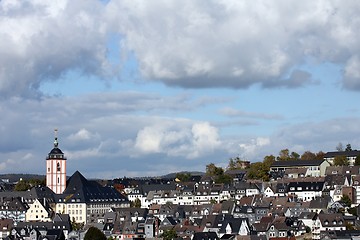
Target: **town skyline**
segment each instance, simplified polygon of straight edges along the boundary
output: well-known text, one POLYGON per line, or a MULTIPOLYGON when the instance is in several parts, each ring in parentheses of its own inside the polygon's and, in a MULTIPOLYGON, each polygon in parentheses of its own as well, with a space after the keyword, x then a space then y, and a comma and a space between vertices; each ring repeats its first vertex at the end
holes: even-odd
POLYGON ((360 149, 360 76, 359 35, 360 23, 358 14, 360 5, 357 1, 304 1, 300 2, 262 1, 243 2, 235 1, 214 2, 204 1, 111 1, 49 1, 16 1, 2 0, 0 4, 0 38, 2 43, 0 47, 0 173, 44 173, 45 160, 53 144, 53 129, 58 128, 59 145, 68 159, 68 172, 79 170, 89 178, 115 178, 121 176, 158 176, 171 172, 203 170, 209 162, 224 167, 233 156, 254 162, 262 161, 265 156, 275 154, 285 148, 301 154, 306 151, 335 151, 339 142, 352 145, 353 149, 360 149))

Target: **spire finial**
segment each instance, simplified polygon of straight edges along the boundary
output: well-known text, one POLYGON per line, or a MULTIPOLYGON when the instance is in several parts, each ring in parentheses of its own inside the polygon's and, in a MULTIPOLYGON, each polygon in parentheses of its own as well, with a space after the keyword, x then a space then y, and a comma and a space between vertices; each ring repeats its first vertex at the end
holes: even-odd
POLYGON ((58 130, 56 127, 54 130, 55 139, 54 142, 54 147, 57 148, 58 147, 57 134, 58 130))

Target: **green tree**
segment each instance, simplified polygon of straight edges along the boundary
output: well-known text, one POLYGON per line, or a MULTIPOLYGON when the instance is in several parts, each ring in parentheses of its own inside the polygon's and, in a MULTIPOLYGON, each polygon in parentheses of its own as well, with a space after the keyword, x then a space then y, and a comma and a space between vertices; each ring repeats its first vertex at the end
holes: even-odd
POLYGON ((247 177, 250 179, 257 179, 265 181, 269 181, 269 168, 262 162, 255 162, 250 165, 250 167, 247 172, 247 177))
POLYGON ((218 176, 223 174, 224 172, 224 171, 221 167, 217 167, 215 164, 211 163, 207 165, 206 166, 206 175, 211 176, 218 176))
POLYGON ((354 208, 349 208, 347 209, 348 213, 354 215, 354 216, 358 216, 357 209, 356 207, 352 207, 354 208))
POLYGON ((215 183, 217 183, 230 184, 232 180, 232 177, 226 174, 222 174, 215 177, 215 183))
POLYGON ((235 158, 231 158, 230 157, 229 162, 227 169, 232 170, 236 169, 236 163, 234 159, 235 158))
POLYGON ((316 160, 323 160, 325 155, 326 154, 322 151, 319 151, 316 155, 316 160))
POLYGON ((95 227, 90 227, 87 231, 84 237, 84 240, 106 240, 106 236, 105 235, 102 231, 95 227))
POLYGON ((129 204, 131 204, 131 207, 136 208, 140 208, 141 206, 141 200, 138 198, 137 198, 129 204))
POLYGON ((344 206, 350 207, 352 203, 352 202, 349 196, 347 195, 343 195, 341 199, 341 203, 342 202, 346 205, 344 206))
POLYGON ((31 187, 31 185, 27 182, 29 181, 23 180, 21 179, 15 186, 14 190, 17 191, 26 191, 30 189, 31 187))
POLYGON ((299 160, 300 159, 300 155, 299 154, 295 152, 291 152, 290 159, 293 160, 299 160))
POLYGON ((290 160, 289 149, 282 149, 281 151, 280 149, 279 156, 277 158, 278 161, 283 161, 290 160))
POLYGON ((168 229, 170 230, 166 230, 159 236, 161 237, 165 240, 170 240, 174 239, 178 237, 177 232, 176 233, 175 229, 168 229))
POLYGON ((176 178, 180 180, 182 182, 186 182, 190 180, 191 176, 191 174, 189 173, 177 173, 176 176, 176 178))
POLYGON ((350 143, 349 142, 346 146, 345 152, 346 151, 352 151, 352 148, 350 143))
POLYGON ((355 166, 359 166, 360 164, 360 155, 358 155, 355 159, 355 163, 354 164, 355 166))
POLYGON ((75 217, 74 216, 71 222, 72 229, 76 231, 81 230, 84 228, 84 223, 78 223, 75 221, 75 217))
POLYGON ((31 187, 38 186, 46 186, 46 179, 44 178, 42 179, 29 179, 28 183, 29 183, 31 187))
POLYGON ((315 160, 316 158, 316 154, 315 154, 310 151, 306 151, 301 155, 300 159, 303 160, 315 160))
POLYGON ((336 156, 334 159, 333 164, 336 166, 347 166, 349 165, 349 161, 346 156, 336 156))

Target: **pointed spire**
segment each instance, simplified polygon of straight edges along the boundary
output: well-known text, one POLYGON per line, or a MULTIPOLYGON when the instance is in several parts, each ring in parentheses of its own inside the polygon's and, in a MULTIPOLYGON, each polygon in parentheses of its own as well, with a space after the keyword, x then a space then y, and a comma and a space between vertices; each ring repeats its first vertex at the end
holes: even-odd
POLYGON ((55 139, 54 142, 54 148, 58 148, 57 132, 59 130, 55 129, 54 130, 55 139))

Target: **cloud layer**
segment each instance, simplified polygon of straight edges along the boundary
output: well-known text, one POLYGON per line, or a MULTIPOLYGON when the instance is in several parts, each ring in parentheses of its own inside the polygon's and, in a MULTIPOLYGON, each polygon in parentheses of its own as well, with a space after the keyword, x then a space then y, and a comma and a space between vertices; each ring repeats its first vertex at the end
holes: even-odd
POLYGON ((274 154, 285 147, 293 151, 331 151, 340 142, 353 144, 354 148, 360 146, 358 95, 356 91, 360 90, 360 30, 360 2, 354 0, 346 1, 325 0, 315 1, 255 1, 247 2, 234 0, 218 1, 167 0, 79 1, 1 0, 0 5, 0 114, 2 122, 0 128, 0 171, 5 172, 19 172, 42 173, 46 155, 52 148, 53 128, 59 128, 60 148, 64 150, 69 160, 69 172, 80 170, 94 177, 108 177, 158 175, 181 170, 204 170, 206 164, 213 162, 226 165, 228 158, 238 155, 252 161, 261 161, 265 155, 274 154), (109 88, 116 83, 123 87, 120 91, 96 92, 69 95, 50 96, 45 86, 64 83, 74 86, 91 85, 93 81, 103 82, 109 88), (341 69, 338 78, 329 76, 325 68, 341 69), (128 91, 132 83, 150 87, 146 90, 128 91), (345 104, 334 104, 337 98, 345 104), (249 93, 238 89, 248 89, 249 93))
POLYGON ((135 56, 142 78, 151 81, 160 81, 166 84, 192 88, 217 87, 246 88, 256 83, 266 88, 282 87, 287 88, 296 88, 315 83, 311 74, 300 68, 310 59, 320 62, 328 62, 339 64, 343 69, 342 85, 345 89, 360 90, 359 71, 359 31, 360 25, 359 16, 360 4, 356 1, 303 1, 299 3, 291 1, 254 1, 247 3, 234 0, 226 1, 141 1, 110 1, 106 4, 99 1, 76 1, 18 1, 2 0, 0 4, 0 37, 2 41, 0 48, 0 92, 2 97, 18 95, 27 96, 38 94, 39 86, 45 81, 58 81, 70 71, 76 70, 87 76, 97 76, 102 79, 117 78, 119 73, 132 56, 135 56), (120 62, 116 67, 108 58, 109 54, 115 48, 120 62), (109 37, 114 34, 120 36, 117 47, 109 45, 109 37))

